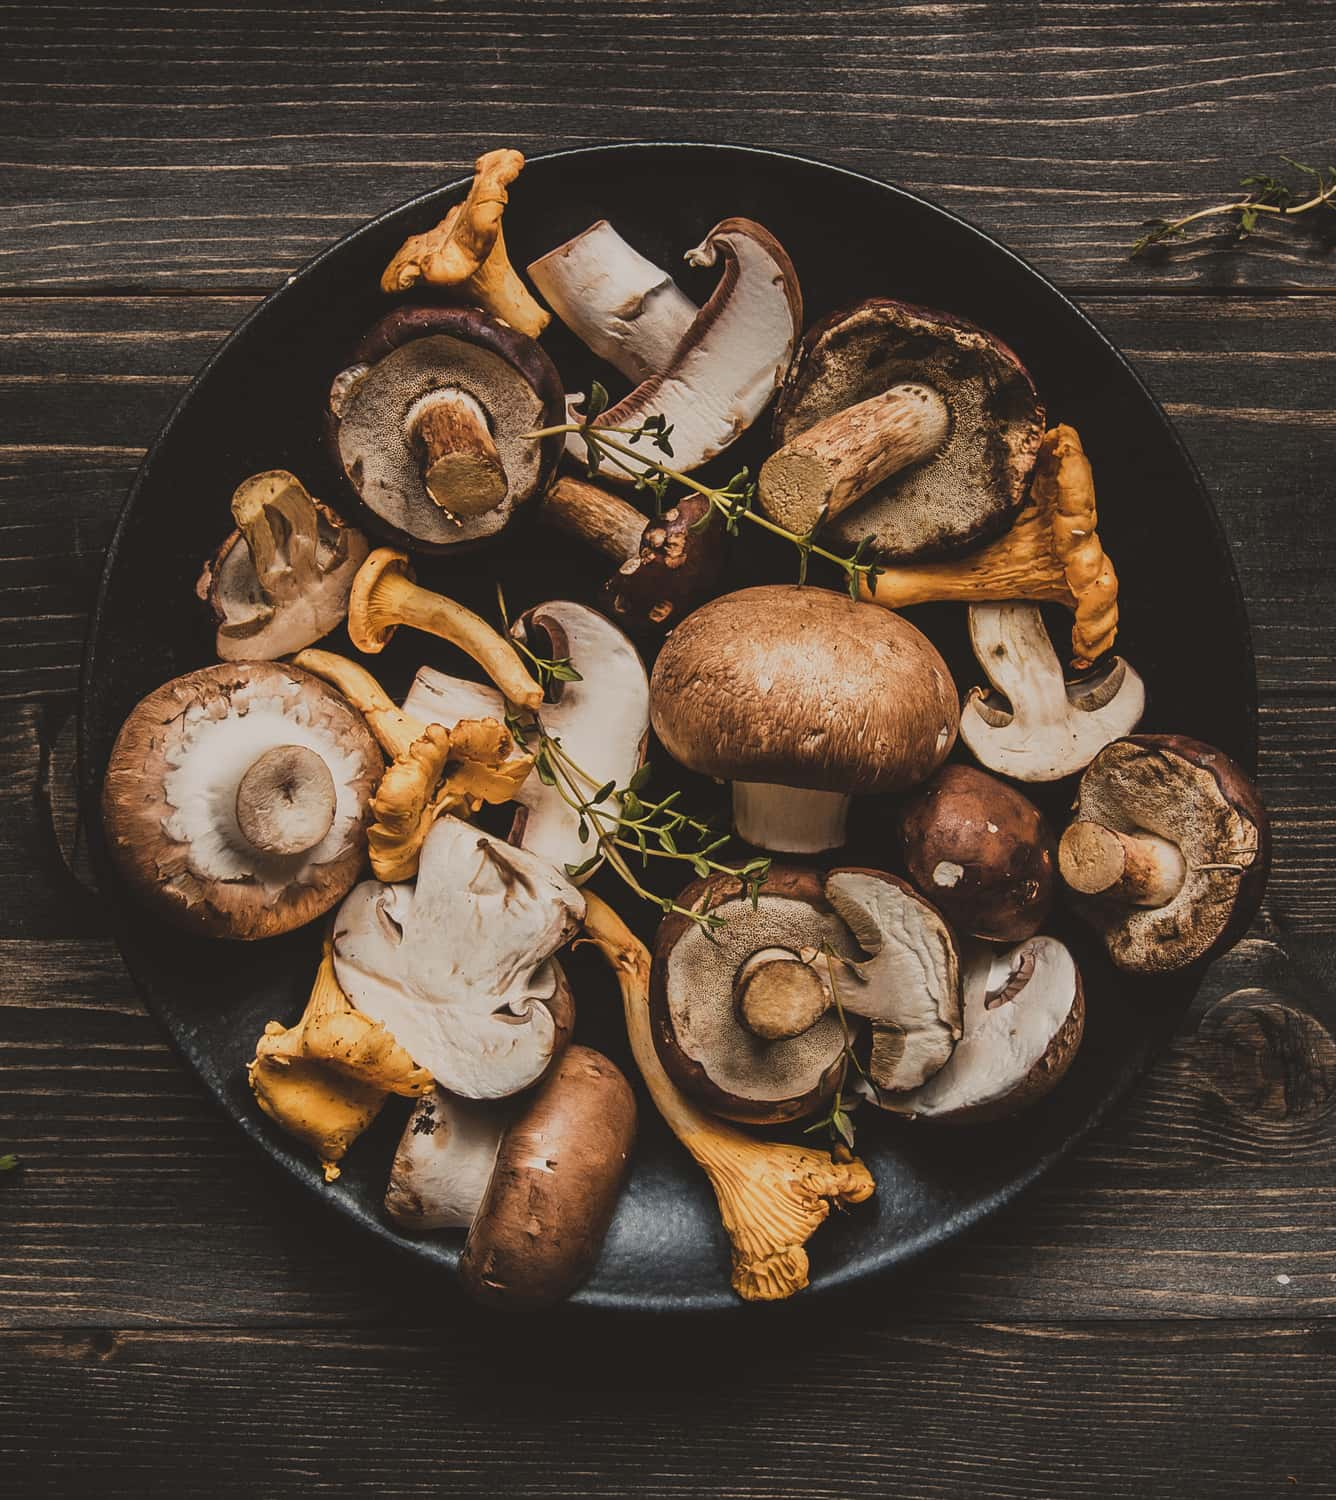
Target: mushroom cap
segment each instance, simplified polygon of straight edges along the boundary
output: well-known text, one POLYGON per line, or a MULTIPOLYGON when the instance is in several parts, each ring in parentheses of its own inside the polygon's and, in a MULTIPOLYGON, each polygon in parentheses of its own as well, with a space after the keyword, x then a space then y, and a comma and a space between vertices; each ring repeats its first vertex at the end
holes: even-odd
POLYGON ((208 667, 171 680, 143 699, 126 719, 111 752, 103 787, 102 808, 109 849, 118 870, 138 897, 173 924, 214 937, 249 939, 268 937, 306 924, 340 901, 356 882, 364 859, 370 799, 385 767, 381 753, 363 719, 337 691, 305 671, 280 663, 245 662, 208 667), (331 770, 338 798, 330 832, 311 850, 293 855, 263 855, 248 844, 236 823, 236 790, 256 758, 279 746, 296 744, 316 753, 331 770))
POLYGON ((1019 791, 987 773, 966 765, 948 764, 914 793, 899 811, 899 830, 903 855, 910 878, 960 932, 991 941, 1015 942, 1031 936, 1041 927, 1052 904, 1056 865, 1054 836, 1041 812, 1019 791))
POLYGON ((800 1118, 819 1108, 841 1082, 845 1064, 845 1039, 839 1016, 832 1009, 797 1037, 770 1042, 757 1037, 744 1026, 736 1010, 735 980, 750 956, 767 950, 785 949, 794 954, 826 944, 838 955, 856 960, 860 955, 848 929, 824 898, 822 874, 806 868, 773 866, 754 906, 735 877, 717 874, 690 883, 677 897, 678 904, 698 912, 716 912, 725 926, 709 934, 681 913, 670 913, 661 922, 655 942, 650 984, 650 1017, 655 1046, 664 1067, 677 1086, 717 1116, 744 1123, 771 1124, 800 1118))
POLYGON ((765 584, 722 596, 694 611, 670 635, 660 653, 651 679, 651 720, 669 753, 689 768, 715 777, 853 794, 902 791, 929 776, 950 752, 958 729, 957 696, 947 666, 931 642, 901 616, 820 587, 765 584))
POLYGON ((570 1046, 502 1134, 490 1179, 464 1247, 458 1271, 466 1291, 479 1302, 528 1307, 548 1306, 570 1295, 592 1272, 613 1214, 634 1146, 637 1114, 634 1095, 624 1075, 608 1058, 584 1046, 570 1046))
POLYGON ((886 298, 873 298, 824 319, 808 331, 779 396, 774 417, 774 439, 779 447, 830 415, 907 381, 930 386, 946 401, 952 416, 947 440, 933 456, 886 479, 823 528, 838 543, 850 549, 870 535, 872 552, 881 559, 902 561, 962 551, 1001 532, 1022 503, 1043 434, 1043 410, 1030 377, 1013 351, 997 337, 954 315, 886 298))
POLYGON ((1270 857, 1270 820, 1252 781, 1226 753, 1191 738, 1175 735, 1138 735, 1110 743, 1087 767, 1078 786, 1074 816, 1128 834, 1150 832, 1179 847, 1187 869, 1181 889, 1165 906, 1125 907, 1118 900, 1067 893, 1075 909, 1100 932, 1115 965, 1136 972, 1168 973, 1218 952, 1241 936, 1255 916, 1263 895, 1270 857))
POLYGON ((477 309, 407 305, 390 312, 368 332, 334 380, 329 410, 329 438, 334 460, 380 530, 418 550, 442 550, 500 532, 517 508, 547 487, 563 452, 562 435, 532 441, 525 433, 566 421, 563 383, 553 363, 535 340, 477 309), (483 408, 509 484, 505 500, 493 510, 452 520, 428 495, 410 430, 410 415, 424 398, 439 389, 461 389, 483 408))
POLYGON ((713 520, 711 502, 696 494, 686 494, 660 517, 647 522, 637 554, 627 559, 600 589, 600 596, 612 617, 628 631, 667 630, 716 584, 723 567, 723 528, 713 520))
POLYGON ((386 1215, 402 1233, 420 1233, 470 1227, 491 1179, 502 1131, 516 1108, 513 1100, 474 1100, 462 1098, 433 1086, 419 1098, 404 1128, 393 1159, 384 1201, 386 1215))

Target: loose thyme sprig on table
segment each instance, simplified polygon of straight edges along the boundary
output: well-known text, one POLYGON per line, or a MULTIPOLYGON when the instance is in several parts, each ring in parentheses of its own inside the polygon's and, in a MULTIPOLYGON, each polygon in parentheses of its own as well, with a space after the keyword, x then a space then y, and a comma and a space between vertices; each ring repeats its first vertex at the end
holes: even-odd
POLYGON ((1188 226, 1213 217, 1237 215, 1233 230, 1236 241, 1245 238, 1257 228, 1261 214, 1292 218, 1323 208, 1336 211, 1336 167, 1316 168, 1281 155, 1280 160, 1310 180, 1311 195, 1304 199, 1301 195, 1310 187, 1293 185, 1262 171, 1250 172, 1239 181, 1246 194, 1237 200, 1203 209, 1175 220, 1156 217, 1143 222, 1148 232, 1135 242, 1129 254, 1134 258, 1139 257, 1152 247, 1169 241, 1186 239, 1188 226))
POLYGON ((663 416, 656 416, 633 428, 605 428, 592 425, 608 404, 608 392, 595 381, 581 411, 581 420, 546 428, 525 435, 533 440, 556 434, 574 434, 585 444, 589 459, 589 478, 596 478, 604 459, 635 479, 635 487, 653 494, 657 514, 662 514, 668 485, 676 483, 704 497, 711 506, 697 526, 709 525, 717 512, 729 534, 736 534, 743 519, 792 544, 799 552, 798 583, 805 583, 810 559, 815 556, 836 566, 845 574, 849 596, 857 602, 862 582, 872 587, 881 569, 863 556, 874 538, 865 537, 851 555, 844 556, 816 544, 814 538, 825 518, 824 511, 809 532, 799 535, 753 510, 757 486, 744 467, 723 486, 710 486, 636 448, 642 439, 671 459, 671 427, 663 416))
MULTIPOLYGON (((547 733, 540 715, 527 713, 510 704, 505 723, 517 742, 534 755, 534 773, 578 813, 580 842, 593 845, 589 858, 565 869, 573 879, 588 873, 604 860, 637 897, 658 906, 664 913, 681 914, 711 934, 725 923, 715 912, 698 912, 646 889, 631 866, 635 859, 646 870, 652 858, 687 863, 698 877, 724 874, 739 880, 754 906, 772 864, 768 857, 756 857, 740 867, 721 863, 712 857, 732 836, 677 808, 680 791, 656 801, 642 795, 652 773, 649 763, 642 764, 623 788, 610 781, 601 785, 568 755, 558 738, 547 733)), ((544 687, 551 681, 583 681, 568 658, 543 658, 512 634, 510 641, 544 687)), ((504 596, 498 583, 497 594, 502 620, 509 626, 504 596)))

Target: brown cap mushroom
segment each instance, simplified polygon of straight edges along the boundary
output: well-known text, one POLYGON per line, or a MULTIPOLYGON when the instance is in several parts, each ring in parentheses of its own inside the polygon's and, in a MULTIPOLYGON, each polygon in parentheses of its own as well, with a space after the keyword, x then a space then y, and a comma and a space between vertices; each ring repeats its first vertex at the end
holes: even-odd
POLYGON ((205 668, 172 680, 143 699, 124 722, 111 753, 103 788, 103 819, 112 858, 131 889, 160 915, 177 925, 215 937, 254 939, 282 933, 311 921, 339 901, 355 883, 365 856, 369 801, 384 768, 380 751, 360 715, 339 694, 315 677, 287 664, 248 662, 205 668))
POLYGON ((1014 942, 1033 935, 1044 923, 1052 903, 1056 866, 1055 839, 1041 811, 1016 789, 982 771, 964 765, 947 764, 912 795, 899 811, 899 831, 904 861, 912 882, 935 904, 959 932, 993 941, 1014 942))
POLYGON ((784 384, 775 412, 774 437, 780 447, 761 470, 758 495, 763 508, 783 525, 803 535, 824 519, 830 535, 849 548, 870 537, 870 552, 879 558, 904 560, 963 550, 1001 531, 1021 505, 1043 431, 1043 410, 1030 379, 1016 355, 996 337, 952 314, 876 297, 821 321, 808 332, 784 384))
POLYGON ((631 631, 670 628, 714 586, 722 567, 722 528, 712 523, 711 503, 700 495, 686 494, 660 517, 648 519, 625 500, 585 481, 561 476, 538 503, 539 519, 592 545, 620 564, 599 592, 600 603, 619 624, 631 631))
POLYGON ((484 154, 476 160, 474 181, 464 202, 451 208, 443 221, 431 230, 406 240, 380 278, 382 290, 392 293, 410 289, 420 278, 431 285, 452 290, 531 338, 537 338, 551 318, 529 294, 508 259, 501 223, 508 200, 508 188, 526 164, 522 153, 512 149, 499 149, 484 154))
POLYGON ((333 382, 329 398, 329 431, 335 460, 379 528, 419 549, 438 551, 493 535, 504 527, 515 510, 547 487, 563 450, 560 435, 533 440, 526 434, 564 421, 563 382, 548 356, 531 338, 478 310, 437 307, 399 307, 372 327, 333 382))
POLYGON ((467 1293, 481 1302, 533 1308, 550 1305, 570 1295, 587 1279, 598 1258, 630 1160, 636 1132, 636 1100, 624 1076, 606 1057, 584 1046, 570 1046, 536 1091, 518 1105, 483 1104, 452 1098, 438 1090, 419 1102, 406 1128, 394 1161, 385 1205, 389 1217, 406 1232, 454 1228, 469 1230, 460 1261, 460 1276, 467 1293))
POLYGON ((208 603, 218 623, 215 649, 222 660, 270 660, 301 650, 335 629, 345 616, 352 579, 368 551, 367 539, 308 493, 296 476, 282 469, 252 475, 235 490, 230 507, 237 526, 206 565, 195 587, 199 597, 208 603))
POLYGON ((767 584, 722 596, 697 609, 672 632, 659 655, 651 680, 651 716, 655 730, 672 756, 692 770, 734 782, 734 819, 740 837, 764 849, 812 853, 842 844, 850 795, 901 792, 928 777, 950 752, 958 727, 957 696, 945 663, 928 639, 903 619, 818 587, 767 584))
POLYGON ((1074 822, 1064 832, 1059 848, 1059 867, 1076 909, 1100 934, 1115 965, 1134 972, 1161 973, 1176 970, 1227 947, 1245 931, 1261 903, 1269 862, 1269 820, 1255 787, 1233 760, 1221 751, 1185 736, 1145 735, 1116 741, 1098 754, 1082 776, 1077 793, 1074 822))

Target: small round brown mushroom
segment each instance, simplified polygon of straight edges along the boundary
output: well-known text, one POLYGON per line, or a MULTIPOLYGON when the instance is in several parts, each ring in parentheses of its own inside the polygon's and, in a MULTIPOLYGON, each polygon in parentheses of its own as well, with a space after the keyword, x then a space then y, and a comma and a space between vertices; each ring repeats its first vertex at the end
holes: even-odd
POLYGON ((962 933, 991 941, 1014 942, 1034 935, 1044 923, 1052 903, 1056 865, 1055 839, 1044 816, 1023 794, 998 779, 967 765, 949 764, 915 792, 899 811, 899 833, 904 861, 912 881, 962 933))
POLYGON ((671 634, 658 657, 650 684, 652 725, 672 756, 694 771, 733 781, 734 820, 740 837, 762 848, 803 854, 841 845, 851 795, 903 792, 936 771, 955 742, 958 724, 957 695, 945 663, 929 640, 900 616, 822 588, 767 584, 722 596, 691 613, 671 634))
POLYGON ((877 558, 902 561, 964 550, 1001 532, 1021 506, 1043 434, 1043 409, 1029 376, 1012 350, 991 334, 952 314, 875 297, 825 319, 808 331, 780 394, 774 416, 775 452, 761 471, 759 497, 763 508, 788 528, 804 533, 823 520, 833 540, 850 549, 868 537, 877 558))
POLYGON ((1059 868, 1076 911, 1098 931, 1115 965, 1134 972, 1159 973, 1174 971, 1223 950, 1243 934, 1260 905, 1269 865, 1269 819, 1254 784, 1223 751, 1181 735, 1140 735, 1112 742, 1091 761, 1078 786, 1074 819, 1059 843, 1059 868))
POLYGON ((410 1233, 453 1228, 468 1229, 459 1267, 465 1291, 481 1302, 528 1308, 550 1305, 570 1295, 592 1272, 610 1224, 634 1145, 637 1104, 626 1078, 605 1056, 579 1045, 570 1047, 540 1085, 517 1106, 459 1100, 437 1089, 419 1102, 399 1144, 385 1200, 387 1214, 398 1227, 410 1233))
POLYGON ((340 901, 355 884, 364 859, 370 800, 384 768, 383 758, 361 715, 320 679, 286 664, 255 662, 213 666, 174 679, 143 699, 124 722, 110 756, 102 793, 103 820, 112 859, 134 893, 163 917, 181 927, 215 937, 254 939, 282 933, 311 921, 340 901))
POLYGON ((380 531, 418 550, 439 551, 497 534, 518 508, 548 487, 564 445, 560 435, 534 440, 527 433, 564 422, 564 395, 560 375, 536 341, 475 308, 399 307, 371 328, 334 380, 329 394, 329 434, 335 460, 380 531))

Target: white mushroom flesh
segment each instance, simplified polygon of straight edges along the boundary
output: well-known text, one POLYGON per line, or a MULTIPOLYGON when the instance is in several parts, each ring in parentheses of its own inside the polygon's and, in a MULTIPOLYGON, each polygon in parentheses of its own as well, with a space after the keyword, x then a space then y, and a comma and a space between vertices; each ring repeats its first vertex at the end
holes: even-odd
POLYGON ((491 1179, 501 1138, 511 1113, 506 1102, 461 1099, 435 1087, 419 1099, 405 1127, 394 1158, 385 1199, 386 1214, 401 1230, 416 1232, 470 1228, 491 1179))

